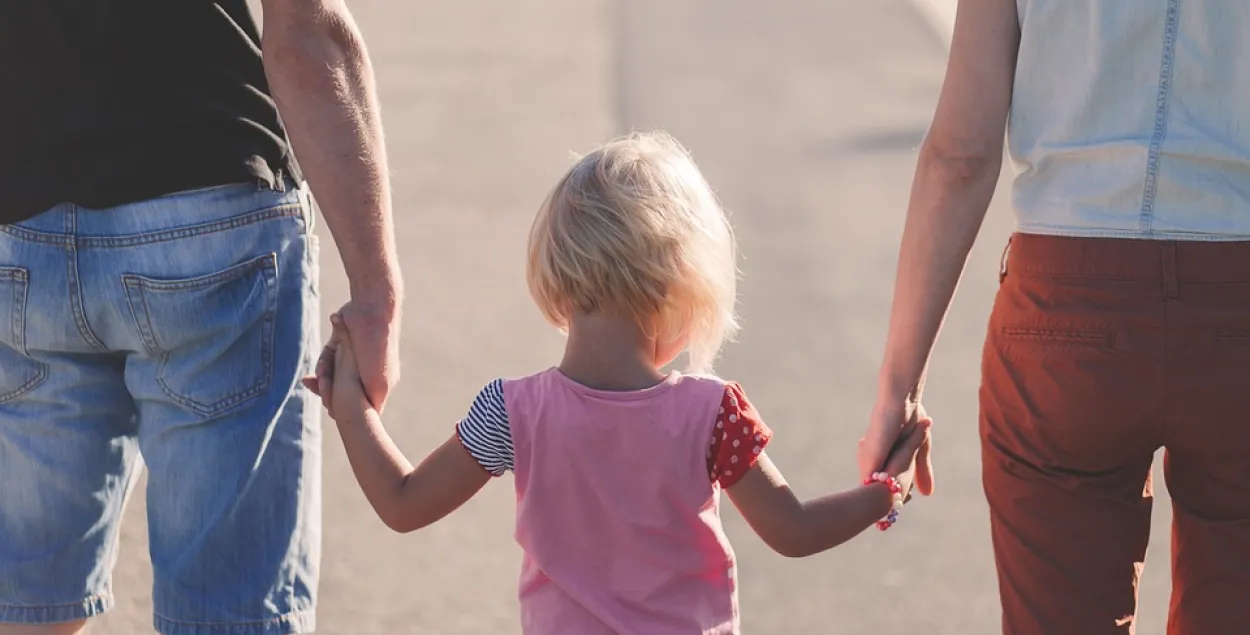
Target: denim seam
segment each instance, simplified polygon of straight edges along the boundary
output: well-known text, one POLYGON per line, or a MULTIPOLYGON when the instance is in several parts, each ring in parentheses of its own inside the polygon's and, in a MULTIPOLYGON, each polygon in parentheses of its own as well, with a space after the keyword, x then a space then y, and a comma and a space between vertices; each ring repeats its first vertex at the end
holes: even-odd
POLYGON ((12 310, 10 318, 11 338, 21 353, 26 354, 24 332, 26 293, 28 274, 26 270, 21 268, 5 268, 0 270, 0 278, 12 280, 13 284, 12 310))
POLYGON ((48 378, 48 367, 42 362, 35 360, 38 365, 38 371, 35 376, 21 386, 8 393, 0 395, 0 404, 8 403, 24 395, 40 385, 48 378))
POLYGON ((35 610, 73 607, 103 599, 106 600, 111 597, 111 593, 107 592, 93 594, 78 601, 61 603, 30 605, 0 604, 0 609, 20 609, 18 610, 31 609, 35 610))
POLYGON ((198 621, 176 620, 171 617, 167 617, 155 611, 153 615, 158 622, 164 622, 172 626, 196 626, 219 627, 260 626, 263 630, 265 626, 284 624, 298 620, 306 619, 315 615, 314 609, 305 609, 305 610, 285 612, 278 616, 263 620, 217 621, 198 621))
POLYGON ((83 306, 82 291, 78 269, 78 245, 74 236, 77 228, 78 207, 71 204, 65 218, 66 232, 70 239, 65 246, 67 254, 67 270, 68 286, 71 308, 78 331, 85 342, 93 348, 102 353, 110 352, 108 347, 104 345, 92 330, 88 322, 83 306))
POLYGON ((182 228, 115 237, 89 236, 76 237, 69 235, 30 229, 16 225, 0 225, 0 233, 5 233, 22 240, 41 243, 61 245, 76 244, 84 247, 107 248, 120 248, 171 241, 234 229, 269 220, 299 216, 301 206, 297 203, 282 203, 228 219, 193 225, 182 228))
POLYGON ((24 605, 0 604, 0 614, 5 621, 25 625, 35 625, 88 619, 102 614, 112 609, 114 605, 114 598, 110 591, 92 595, 75 602, 50 604, 24 605))
MULTIPOLYGON (((166 281, 130 274, 123 276, 127 284, 134 284, 143 289, 171 292, 175 291, 200 290, 219 283, 231 281, 248 275, 257 270, 264 272, 277 271, 277 253, 271 252, 236 265, 225 270, 203 276, 181 280, 166 281)), ((272 284, 272 279, 266 281, 272 284)))
POLYGON ((123 284, 127 298, 127 303, 133 320, 142 340, 151 353, 159 353, 160 349, 155 340, 154 334, 151 330, 152 319, 142 289, 137 283, 123 278, 123 284), (141 304, 144 312, 142 320, 135 308, 141 304), (135 298, 138 293, 138 299, 135 298))
POLYGON ((1178 25, 1179 0, 1168 0, 1164 37, 1164 49, 1161 61, 1154 127, 1147 155, 1146 176, 1142 200, 1140 223, 1140 230, 1149 235, 1152 229, 1157 190, 1159 166, 1163 143, 1167 133, 1167 122, 1171 83, 1174 69, 1175 53, 1178 25))
POLYGON ((215 416, 230 410, 264 393, 271 387, 273 379, 273 363, 274 331, 276 327, 277 299, 275 289, 277 282, 277 254, 268 254, 228 270, 207 276, 184 281, 165 283, 136 276, 125 276, 122 281, 127 290, 127 297, 131 312, 142 337, 152 353, 161 355, 157 380, 162 391, 173 401, 203 416, 215 416), (260 381, 235 394, 211 404, 205 404, 178 393, 165 380, 165 371, 171 355, 160 346, 151 327, 154 322, 148 300, 147 288, 174 291, 201 289, 223 281, 233 280, 250 274, 258 270, 265 278, 264 282, 270 298, 270 305, 262 316, 262 377, 260 381), (136 304, 132 289, 137 289, 144 313, 144 319, 140 320, 135 309, 136 304))
POLYGON ((78 601, 74 602, 59 602, 59 604, 0 604, 0 609, 32 609, 36 610, 45 609, 63 609, 67 606, 80 606, 86 604, 86 602, 93 602, 97 600, 107 600, 114 596, 110 592, 107 591, 89 595, 78 601))
POLYGON ((10 316, 11 339, 18 353, 36 364, 37 371, 33 377, 19 387, 0 395, 0 405, 17 399, 34 389, 47 379, 49 371, 47 363, 29 358, 25 340, 26 307, 28 299, 28 272, 21 268, 0 268, 0 279, 10 279, 13 283, 12 310, 10 316))
POLYGON ((1030 235, 1077 238, 1113 238, 1137 240, 1173 240, 1199 242, 1243 242, 1250 241, 1250 234, 1217 234, 1168 231, 1158 231, 1142 232, 1137 230, 1090 229, 1057 227, 1030 223, 1017 225, 1016 233, 1030 235))

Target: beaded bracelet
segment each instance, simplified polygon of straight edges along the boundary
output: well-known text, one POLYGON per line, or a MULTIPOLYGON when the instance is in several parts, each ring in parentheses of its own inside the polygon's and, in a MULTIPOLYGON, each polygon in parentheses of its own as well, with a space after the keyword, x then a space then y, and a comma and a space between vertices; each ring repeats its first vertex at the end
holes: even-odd
POLYGON ((904 499, 901 486, 895 478, 885 472, 874 472, 864 482, 865 486, 875 483, 881 483, 887 486, 892 496, 892 507, 886 517, 876 522, 877 529, 884 531, 890 528, 897 520, 904 503, 904 499))

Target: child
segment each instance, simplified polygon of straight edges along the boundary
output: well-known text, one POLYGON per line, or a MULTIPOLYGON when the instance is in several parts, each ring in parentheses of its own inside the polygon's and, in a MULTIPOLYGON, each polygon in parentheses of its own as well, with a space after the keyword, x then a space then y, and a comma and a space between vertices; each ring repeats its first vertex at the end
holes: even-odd
POLYGON ((336 315, 331 346, 337 348, 326 395, 357 479, 376 513, 393 530, 407 533, 435 522, 465 503, 493 477, 513 471, 517 496, 516 539, 525 552, 519 593, 524 634, 738 634, 735 560, 719 518, 719 492, 723 488, 757 535, 784 556, 802 557, 830 549, 874 525, 889 528, 910 489, 915 454, 927 440, 929 421, 912 426, 882 472, 862 488, 800 502, 764 451, 772 434, 737 384, 708 375, 661 371, 683 352, 690 353, 690 371, 704 372, 735 327, 735 246, 729 224, 696 166, 678 142, 663 134, 634 134, 611 142, 580 160, 555 187, 536 217, 529 237, 528 284, 544 316, 568 334, 564 357, 557 367, 523 378, 491 381, 479 394, 452 436, 414 469, 392 442, 362 390, 350 340, 336 315))

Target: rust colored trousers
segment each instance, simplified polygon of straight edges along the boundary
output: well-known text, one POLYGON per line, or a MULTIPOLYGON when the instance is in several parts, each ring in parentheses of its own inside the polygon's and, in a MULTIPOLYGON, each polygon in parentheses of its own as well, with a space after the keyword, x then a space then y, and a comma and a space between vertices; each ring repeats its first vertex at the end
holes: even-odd
POLYGON ((989 506, 1003 613, 1003 632, 1008 635, 1122 635, 1134 632, 1138 585, 1148 542, 1152 502, 1151 469, 1154 452, 1165 447, 1164 473, 1173 504, 1171 596, 1168 635, 1250 635, 1250 242, 1147 241, 1104 238, 1071 238, 1016 234, 1010 244, 984 347, 980 426, 983 454, 983 483, 989 506))

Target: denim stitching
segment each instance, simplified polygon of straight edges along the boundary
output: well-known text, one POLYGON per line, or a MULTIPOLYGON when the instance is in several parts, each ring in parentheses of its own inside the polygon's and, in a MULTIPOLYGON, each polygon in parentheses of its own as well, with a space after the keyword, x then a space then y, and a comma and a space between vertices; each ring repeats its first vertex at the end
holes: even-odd
POLYGON ((36 625, 51 622, 65 622, 92 618, 103 614, 114 608, 115 602, 111 592, 93 594, 77 602, 31 605, 0 604, 0 620, 12 621, 18 624, 36 625))
POLYGON ((18 350, 24 354, 26 353, 24 341, 24 315, 26 270, 18 268, 0 269, 0 278, 10 280, 14 283, 12 287, 12 298, 10 322, 10 336, 17 346, 18 350))
POLYGON ((15 400, 26 394, 44 382, 48 376, 48 367, 46 363, 29 358, 25 340, 26 309, 28 288, 28 274, 25 269, 17 268, 0 269, 0 279, 12 280, 12 307, 10 317, 11 338, 18 353, 36 365, 37 371, 33 377, 22 385, 8 392, 0 395, 0 405, 15 400))
POLYGON ((66 232, 69 239, 65 246, 67 253, 67 268, 68 286, 71 308, 78 331, 85 342, 93 348, 102 353, 110 351, 93 332, 87 320, 83 304, 81 283, 78 271, 78 247, 75 235, 77 231, 77 206, 70 205, 65 217, 66 232))
POLYGON ((160 360, 157 381, 163 392, 173 401, 203 416, 210 416, 227 411, 266 392, 272 384, 273 351, 276 316, 277 255, 272 253, 235 266, 230 269, 203 277, 180 281, 158 281, 132 275, 124 276, 123 281, 127 288, 128 303, 141 335, 153 353, 160 355, 160 360), (172 355, 160 346, 151 327, 153 320, 146 290, 175 291, 202 289, 221 282, 234 280, 251 274, 258 270, 264 275, 264 283, 270 299, 270 306, 261 317, 262 376, 261 380, 241 391, 211 404, 205 404, 178 393, 166 381, 165 370, 172 355), (139 320, 136 314, 134 297, 131 293, 132 288, 137 289, 143 305, 144 320, 139 320))
POLYGON ((1158 174, 1162 145, 1167 133, 1167 122, 1171 84, 1174 67, 1178 22, 1179 0, 1168 0, 1168 5, 1164 36, 1164 49, 1161 62, 1154 128, 1148 151, 1145 182, 1142 201, 1140 227, 1141 231, 1149 235, 1152 229, 1157 189, 1158 174))
POLYGON ((1044 236, 1082 238, 1113 238, 1136 239, 1175 240, 1198 242, 1241 242, 1250 241, 1250 234, 1204 234, 1174 231, 1155 231, 1143 232, 1136 230, 1110 230, 1059 228, 1034 224, 1025 224, 1017 227, 1017 233, 1044 236))
POLYGON ((146 299, 143 295, 143 291, 137 282, 123 278, 123 283, 130 312, 139 333, 150 353, 154 354, 161 353, 151 329, 151 315, 147 308, 146 299), (135 308, 140 300, 143 304, 144 312, 143 320, 139 316, 135 308))
POLYGON ((23 385, 8 393, 0 395, 0 404, 7 403, 23 396, 44 382, 48 376, 48 369, 45 363, 36 360, 31 360, 38 364, 38 370, 35 376, 23 385))
POLYGON ((280 624, 306 618, 313 614, 313 609, 298 611, 292 611, 276 617, 260 620, 230 621, 188 621, 172 619, 156 613, 155 618, 174 624, 193 626, 242 626, 261 625, 280 624))
MULTIPOLYGON (((279 218, 295 217, 300 215, 298 203, 283 203, 231 218, 174 229, 118 237, 87 236, 77 237, 76 242, 79 246, 101 248, 122 248, 170 241, 234 229, 256 223, 279 218)), ((0 225, 0 233, 6 233, 16 238, 32 242, 59 245, 65 245, 75 242, 74 236, 30 229, 15 225, 0 225)))
POLYGON ((101 600, 107 600, 112 596, 109 592, 97 593, 74 602, 49 604, 29 605, 17 605, 0 603, 0 608, 25 610, 30 609, 35 610, 73 607, 101 600))
MULTIPOLYGON (((141 276, 133 275, 123 276, 128 284, 133 283, 143 288, 158 291, 180 291, 204 289, 219 283, 241 278, 259 269, 266 273, 276 270, 277 253, 269 253, 239 264, 220 272, 183 280, 169 281, 146 278, 141 276)), ((266 282, 272 284, 274 281, 272 277, 267 275, 266 282)))

